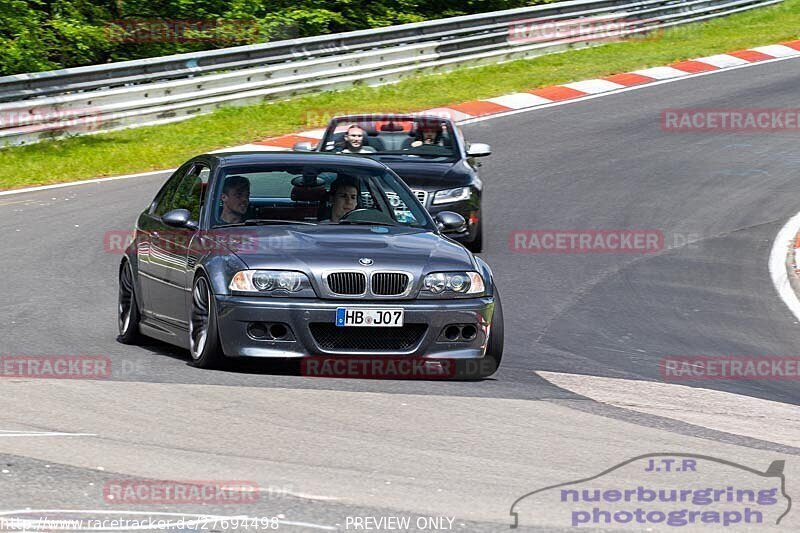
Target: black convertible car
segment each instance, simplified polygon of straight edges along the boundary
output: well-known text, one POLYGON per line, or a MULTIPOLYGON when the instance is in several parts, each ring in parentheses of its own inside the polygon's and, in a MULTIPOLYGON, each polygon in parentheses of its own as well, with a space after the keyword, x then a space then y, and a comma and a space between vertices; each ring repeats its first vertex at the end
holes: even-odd
POLYGON ((308 142, 297 143, 294 150, 303 151, 314 150, 323 152, 358 153, 372 157, 388 166, 408 184, 422 205, 432 214, 447 210, 459 213, 468 221, 465 231, 452 237, 477 254, 482 251, 483 233, 481 202, 483 184, 478 175, 476 158, 491 155, 490 145, 479 143, 467 143, 452 120, 442 116, 388 114, 384 115, 352 115, 335 117, 330 123, 321 141, 314 147, 308 142))
POLYGON ((490 375, 500 363, 503 349, 503 320, 499 297, 489 266, 445 234, 464 230, 463 216, 442 210, 433 219, 403 182, 383 164, 371 159, 342 155, 291 152, 287 153, 237 153, 202 155, 194 158, 175 171, 137 221, 134 240, 119 265, 119 340, 134 344, 141 333, 189 349, 194 366, 218 367, 229 357, 303 358, 309 356, 394 356, 492 362, 490 375))

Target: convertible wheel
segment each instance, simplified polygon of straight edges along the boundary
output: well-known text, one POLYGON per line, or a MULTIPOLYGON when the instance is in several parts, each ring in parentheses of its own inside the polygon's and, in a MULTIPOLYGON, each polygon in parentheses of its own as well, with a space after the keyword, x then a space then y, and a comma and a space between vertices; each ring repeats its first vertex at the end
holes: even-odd
POLYGON ((473 253, 482 253, 482 223, 479 223, 474 240, 471 242, 465 243, 465 247, 473 253))
POLYGON ((135 293, 135 286, 131 267, 127 259, 120 270, 119 281, 118 308, 118 328, 119 332, 118 341, 125 344, 135 344, 140 338, 139 326, 140 320, 140 316, 135 293))
POLYGON ((191 365, 202 368, 220 368, 224 362, 224 356, 219 339, 215 299, 211 295, 210 285, 206 277, 200 275, 194 282, 192 293, 192 304, 189 325, 189 336, 190 352, 192 359, 191 365))
POLYGON ((488 343, 486 354, 484 358, 486 364, 481 366, 482 370, 481 377, 488 377, 495 373, 499 367, 502 359, 504 344, 504 331, 503 312, 499 293, 495 287, 495 307, 488 343))

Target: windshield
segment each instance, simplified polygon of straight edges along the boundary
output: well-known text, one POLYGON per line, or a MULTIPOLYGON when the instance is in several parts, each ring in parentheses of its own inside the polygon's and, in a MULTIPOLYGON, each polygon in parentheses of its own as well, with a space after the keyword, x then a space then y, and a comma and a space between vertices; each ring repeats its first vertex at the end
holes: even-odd
POLYGON ((432 229, 433 225, 417 198, 411 194, 391 172, 379 169, 368 169, 344 165, 316 164, 258 164, 223 168, 218 178, 214 202, 215 208, 212 226, 295 224, 353 224, 403 226, 432 229))
POLYGON ((449 121, 436 118, 420 118, 375 120, 365 121, 353 121, 343 118, 329 128, 322 142, 322 152, 357 153, 432 158, 454 158, 458 155, 454 129, 449 121))

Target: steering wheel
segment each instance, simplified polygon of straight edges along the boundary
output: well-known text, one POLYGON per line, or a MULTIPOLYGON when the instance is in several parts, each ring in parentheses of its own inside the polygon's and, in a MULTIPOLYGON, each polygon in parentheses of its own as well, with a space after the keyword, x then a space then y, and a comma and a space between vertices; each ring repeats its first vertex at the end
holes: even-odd
POLYGON ((340 218, 339 222, 347 221, 356 222, 372 222, 384 224, 395 224, 396 222, 384 213, 375 209, 360 208, 362 209, 355 209, 346 213, 340 218))

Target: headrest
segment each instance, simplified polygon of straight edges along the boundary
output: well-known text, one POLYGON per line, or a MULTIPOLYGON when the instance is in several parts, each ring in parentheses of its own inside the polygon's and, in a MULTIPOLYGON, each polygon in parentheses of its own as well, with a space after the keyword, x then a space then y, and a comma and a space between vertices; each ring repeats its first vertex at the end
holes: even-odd
POLYGON ((380 130, 386 132, 394 132, 403 131, 404 129, 403 125, 391 121, 381 125, 380 130))
POLYGON ((312 171, 304 174, 296 177, 291 180, 291 184, 296 187, 309 188, 321 186, 325 186, 325 181, 322 179, 312 171))

